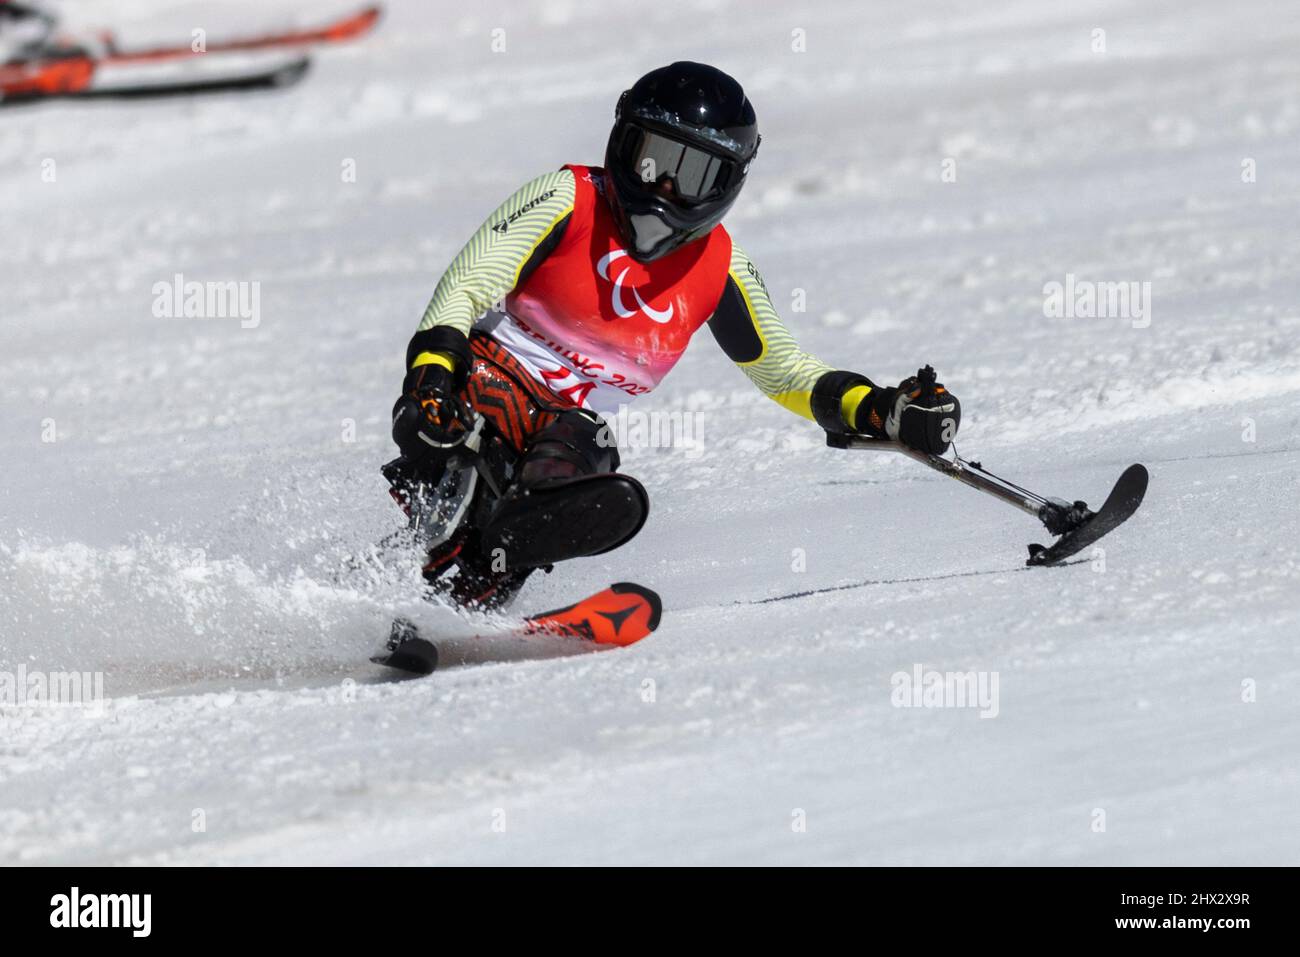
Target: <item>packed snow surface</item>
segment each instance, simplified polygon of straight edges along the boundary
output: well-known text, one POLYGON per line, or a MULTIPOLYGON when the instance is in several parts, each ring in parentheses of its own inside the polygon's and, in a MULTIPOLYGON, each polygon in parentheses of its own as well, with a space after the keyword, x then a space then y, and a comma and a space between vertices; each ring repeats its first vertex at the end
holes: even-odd
MULTIPOLYGON (((1089 864, 1300 863, 1300 657, 1300 7, 1292 0, 841 4, 408 2, 393 3, 374 36, 320 54, 304 84, 289 91, 143 102, 58 103, 0 109, 0 404, 0 674, 101 673, 106 701, 94 709, 0 703, 0 863, 654 863, 1089 864), (402 522, 379 476, 406 343, 441 271, 484 216, 522 181, 567 162, 600 163, 617 94, 644 70, 678 58, 712 61, 744 81, 763 125, 763 148, 729 221, 803 345, 831 363, 891 383, 929 362, 964 403, 961 453, 1042 493, 1099 504, 1124 466, 1140 460, 1153 476, 1144 509, 1077 565, 1025 570, 1025 545, 1045 538, 1034 520, 897 456, 827 450, 817 430, 755 392, 707 334, 638 412, 682 413, 699 442, 628 450, 624 465, 651 490, 652 516, 638 539, 614 554, 570 563, 530 583, 512 614, 563 605, 612 581, 638 580, 663 594, 664 625, 641 645, 613 652, 498 637, 500 622, 468 621, 419 599, 415 565, 370 550, 402 522), (184 281, 259 283, 257 320, 155 318, 155 285, 184 281), (367 662, 399 613, 441 640, 449 666, 427 679, 405 680, 367 662), (1052 317, 1044 288, 1071 278, 1148 290, 1141 316, 1052 317), (897 687, 916 671, 973 673, 995 697, 983 707, 898 707, 897 687)), ((343 4, 65 2, 69 30, 114 27, 123 46, 317 21, 343 4)))

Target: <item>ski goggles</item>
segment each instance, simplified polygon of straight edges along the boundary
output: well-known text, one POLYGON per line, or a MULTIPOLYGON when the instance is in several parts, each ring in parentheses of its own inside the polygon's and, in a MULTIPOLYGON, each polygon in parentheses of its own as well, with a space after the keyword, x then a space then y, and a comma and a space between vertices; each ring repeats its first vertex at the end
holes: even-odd
POLYGON ((712 201, 724 197, 739 171, 739 164, 735 161, 645 127, 629 124, 619 150, 619 158, 625 169, 644 184, 648 192, 659 193, 667 199, 677 199, 689 205, 712 201))

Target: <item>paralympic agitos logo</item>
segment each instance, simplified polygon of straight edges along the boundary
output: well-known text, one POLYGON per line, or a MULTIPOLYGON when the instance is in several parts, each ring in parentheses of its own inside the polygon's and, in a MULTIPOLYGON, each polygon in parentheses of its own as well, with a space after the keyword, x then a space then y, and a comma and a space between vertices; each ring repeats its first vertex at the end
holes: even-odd
POLYGON ((658 310, 649 305, 642 297, 638 288, 634 286, 626 287, 631 292, 636 304, 635 308, 628 306, 624 300, 624 284, 631 267, 625 264, 611 280, 611 265, 618 260, 629 255, 627 251, 622 249, 615 249, 603 256, 596 265, 597 273, 602 279, 612 282, 611 303, 614 313, 621 318, 629 318, 640 312, 656 323, 663 324, 670 322, 674 316, 674 307, 671 302, 666 309, 658 310))

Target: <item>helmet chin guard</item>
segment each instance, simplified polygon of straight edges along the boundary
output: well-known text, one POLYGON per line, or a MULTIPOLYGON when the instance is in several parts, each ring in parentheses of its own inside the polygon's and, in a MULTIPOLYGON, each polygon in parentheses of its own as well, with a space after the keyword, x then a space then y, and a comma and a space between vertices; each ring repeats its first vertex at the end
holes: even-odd
POLYGON ((673 236, 673 228, 662 219, 652 213, 627 216, 627 239, 631 239, 629 252, 636 257, 653 258, 654 250, 673 236))

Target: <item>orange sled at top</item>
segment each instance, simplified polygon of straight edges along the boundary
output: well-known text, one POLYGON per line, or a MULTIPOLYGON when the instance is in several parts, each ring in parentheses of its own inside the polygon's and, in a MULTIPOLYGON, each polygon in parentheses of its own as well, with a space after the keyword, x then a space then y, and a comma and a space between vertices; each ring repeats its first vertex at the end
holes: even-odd
POLYGON ((82 55, 62 59, 38 61, 0 66, 0 98, 18 98, 36 96, 54 96, 78 92, 88 87, 95 73, 95 61, 82 55))
POLYGON ((119 49, 111 38, 104 38, 105 47, 93 49, 67 45, 53 48, 31 59, 0 66, 0 99, 22 100, 31 98, 90 95, 98 67, 177 61, 214 54, 287 48, 347 41, 361 37, 373 29, 381 14, 380 7, 370 6, 322 26, 222 41, 209 41, 198 51, 189 44, 133 51, 119 49))

